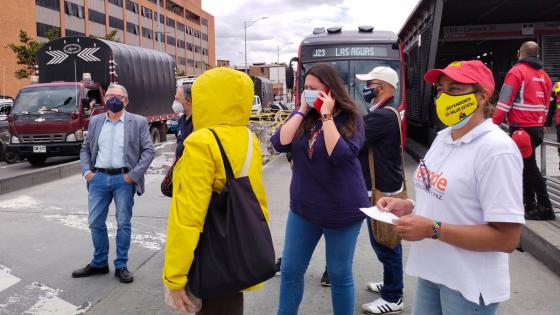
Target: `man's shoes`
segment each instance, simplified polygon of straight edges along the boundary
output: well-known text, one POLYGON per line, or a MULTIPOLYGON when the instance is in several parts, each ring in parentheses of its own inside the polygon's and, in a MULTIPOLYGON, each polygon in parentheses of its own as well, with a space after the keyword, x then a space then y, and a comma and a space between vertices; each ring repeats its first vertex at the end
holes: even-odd
POLYGON ((379 298, 371 303, 363 304, 361 309, 367 314, 394 314, 402 312, 403 308, 403 303, 401 298, 395 303, 388 302, 382 299, 383 298, 379 298))
POLYGON ((527 212, 525 212, 525 219, 528 220, 538 220, 536 221, 554 220, 555 218, 555 214, 551 206, 547 206, 537 205, 535 210, 527 212))
POLYGON ((382 289, 383 285, 383 282, 368 282, 367 285, 367 290, 374 293, 380 293, 382 289))
POLYGON ((128 267, 124 267, 122 268, 116 269, 114 275, 115 277, 119 278, 120 282, 123 283, 130 283, 134 281, 133 274, 126 268, 128 267))
POLYGON ((276 275, 280 275, 281 271, 281 262, 282 258, 280 257, 279 257, 276 262, 275 267, 276 275))
POLYGON ((325 287, 329 287, 331 286, 328 274, 326 267, 325 270, 322 276, 321 281, 321 286, 325 287))
POLYGON ((89 263, 86 267, 72 271, 72 277, 75 278, 88 277, 94 275, 102 274, 106 274, 109 273, 109 268, 108 266, 102 267, 92 267, 89 263))

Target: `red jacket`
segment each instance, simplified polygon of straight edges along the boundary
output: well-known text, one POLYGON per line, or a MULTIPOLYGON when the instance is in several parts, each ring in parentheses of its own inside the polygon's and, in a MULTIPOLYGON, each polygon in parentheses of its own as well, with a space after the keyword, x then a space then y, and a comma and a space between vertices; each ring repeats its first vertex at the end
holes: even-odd
POLYGON ((508 72, 504 81, 494 115, 492 119, 495 124, 500 124, 507 115, 507 124, 523 127, 543 126, 546 121, 552 87, 552 82, 548 75, 542 68, 542 62, 536 58, 532 57, 525 57, 508 72))

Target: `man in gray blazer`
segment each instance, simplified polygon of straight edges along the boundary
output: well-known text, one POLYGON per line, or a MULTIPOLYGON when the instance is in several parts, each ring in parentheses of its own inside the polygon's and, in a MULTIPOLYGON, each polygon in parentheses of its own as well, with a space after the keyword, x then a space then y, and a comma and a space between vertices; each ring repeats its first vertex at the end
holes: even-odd
POLYGON ((83 176, 87 182, 88 194, 88 220, 94 247, 93 259, 86 267, 73 271, 72 278, 85 277, 97 274, 105 274, 109 272, 108 262, 109 242, 106 224, 106 220, 110 203, 114 200, 116 208, 117 231, 116 242, 115 276, 123 283, 129 283, 133 281, 133 275, 127 268, 128 255, 131 239, 131 219, 135 192, 140 196, 144 191, 144 175, 152 161, 154 157, 154 150, 150 135, 147 120, 141 116, 127 112, 123 109, 128 103, 128 95, 125 87, 117 84, 110 84, 105 95, 107 110, 106 114, 102 114, 92 117, 89 123, 88 134, 82 146, 80 154, 80 162, 83 176))

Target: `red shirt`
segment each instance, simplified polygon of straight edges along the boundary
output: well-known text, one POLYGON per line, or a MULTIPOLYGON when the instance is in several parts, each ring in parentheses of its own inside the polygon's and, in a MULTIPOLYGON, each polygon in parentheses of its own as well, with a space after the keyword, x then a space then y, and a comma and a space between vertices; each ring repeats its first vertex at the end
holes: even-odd
POLYGON ((547 73, 543 70, 539 60, 535 58, 528 57, 523 59, 508 72, 501 90, 495 113, 492 119, 495 124, 500 124, 505 116, 509 125, 516 125, 520 127, 544 126, 549 106, 549 99, 552 89, 552 83, 550 78, 547 73))

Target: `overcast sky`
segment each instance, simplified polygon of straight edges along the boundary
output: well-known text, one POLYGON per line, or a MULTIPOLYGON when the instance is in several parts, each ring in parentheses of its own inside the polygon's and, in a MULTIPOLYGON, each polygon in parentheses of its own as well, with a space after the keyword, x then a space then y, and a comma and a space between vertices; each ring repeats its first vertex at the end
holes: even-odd
POLYGON ((388 30, 398 32, 408 16, 417 4, 418 0, 202 0, 202 8, 215 17, 216 35, 216 58, 230 60, 230 65, 244 66, 244 21, 253 21, 265 16, 268 18, 257 21, 247 28, 247 56, 248 64, 259 62, 273 63, 277 61, 278 47, 280 47, 280 62, 288 62, 291 57, 297 56, 298 45, 304 37, 310 35, 315 27, 341 26, 345 29, 357 29, 358 25, 372 25, 377 30, 388 30))

